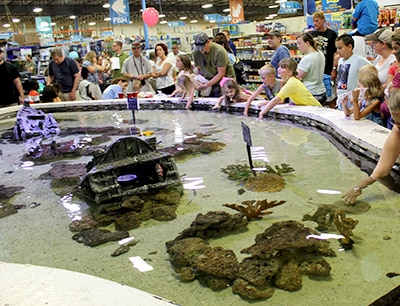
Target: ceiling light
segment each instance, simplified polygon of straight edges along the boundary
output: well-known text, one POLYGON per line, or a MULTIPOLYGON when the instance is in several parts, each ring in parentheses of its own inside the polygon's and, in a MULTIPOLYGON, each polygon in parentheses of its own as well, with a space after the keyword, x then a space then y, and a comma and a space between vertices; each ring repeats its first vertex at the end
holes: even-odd
POLYGON ((34 7, 33 12, 38 13, 42 12, 44 10, 41 8, 35 8, 34 7))
POLYGON ((230 12, 230 8, 226 8, 228 9, 224 9, 223 12, 230 12))
POLYGON ((183 20, 184 20, 188 18, 185 16, 183 16, 178 19, 183 20))
POLYGON ((74 15, 69 16, 70 19, 76 19, 76 16, 74 15))
POLYGON ((276 0, 275 3, 280 3, 287 2, 287 0, 276 0))
POLYGON ((191 20, 190 23, 197 23, 199 21, 197 20, 191 20))
POLYGON ((21 20, 17 18, 13 18, 12 21, 12 22, 17 23, 21 22, 19 21, 21 20))
POLYGON ((110 21, 112 19, 110 17, 106 17, 105 19, 104 17, 104 21, 110 21))
POLYGON ((277 8, 280 6, 278 5, 272 5, 268 7, 272 9, 273 8, 277 8))
POLYGON ((2 25, 4 26, 2 27, 9 28, 11 25, 7 23, 6 23, 2 25))
POLYGON ((279 16, 276 14, 271 14, 268 16, 273 17, 279 16))
POLYGON ((161 23, 159 24, 166 24, 168 22, 164 20, 159 22, 161 23))
POLYGON ((106 8, 110 8, 110 4, 108 3, 107 3, 102 6, 102 7, 108 9, 106 8))
POLYGON ((159 18, 163 18, 167 16, 164 14, 159 14, 158 16, 159 18))
POLYGON ((53 22, 52 21, 51 26, 55 26, 56 24, 57 23, 53 22))
POLYGON ((273 19, 273 17, 272 16, 269 16, 265 17, 265 19, 273 19))
POLYGON ((88 25, 91 26, 97 25, 96 24, 96 22, 89 22, 88 25))
POLYGON ((209 8, 213 7, 213 4, 206 4, 202 5, 202 8, 209 8))

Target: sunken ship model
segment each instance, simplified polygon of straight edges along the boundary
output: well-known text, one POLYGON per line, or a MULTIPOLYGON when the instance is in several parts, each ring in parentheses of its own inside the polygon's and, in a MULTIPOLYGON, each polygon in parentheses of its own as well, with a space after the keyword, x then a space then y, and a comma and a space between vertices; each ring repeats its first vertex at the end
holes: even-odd
POLYGON ((131 136, 119 139, 112 143, 104 153, 96 154, 93 159, 87 166, 88 173, 83 176, 80 185, 84 196, 96 204, 111 202, 120 199, 125 196, 130 196, 162 189, 172 185, 180 185, 181 182, 174 159, 169 153, 160 152, 156 150, 156 141, 155 137, 144 140, 138 137, 131 136))

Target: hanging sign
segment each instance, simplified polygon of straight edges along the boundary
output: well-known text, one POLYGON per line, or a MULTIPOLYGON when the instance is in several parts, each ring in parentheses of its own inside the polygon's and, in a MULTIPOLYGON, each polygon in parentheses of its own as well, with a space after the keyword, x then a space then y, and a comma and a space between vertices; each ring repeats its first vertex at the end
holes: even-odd
POLYGON ((230 0, 229 3, 230 12, 231 20, 232 23, 239 23, 244 21, 244 11, 243 0, 230 0))
POLYGON ((178 21, 172 21, 168 22, 168 27, 178 27, 187 25, 184 23, 186 22, 184 22, 180 20, 178 21))
POLYGON ((38 17, 35 17, 35 22, 36 28, 37 34, 38 32, 40 46, 44 47, 48 46, 52 46, 55 44, 54 41, 53 33, 51 23, 51 17, 49 16, 42 16, 38 17))
POLYGON ((111 24, 115 25, 118 24, 129 24, 130 22, 130 18, 129 1, 127 0, 109 0, 110 7, 109 11, 110 11, 111 24))

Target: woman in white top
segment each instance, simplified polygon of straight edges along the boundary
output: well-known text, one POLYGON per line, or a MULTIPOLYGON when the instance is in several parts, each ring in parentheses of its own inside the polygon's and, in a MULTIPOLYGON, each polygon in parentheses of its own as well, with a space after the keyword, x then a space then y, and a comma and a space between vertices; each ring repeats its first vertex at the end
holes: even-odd
POLYGON ((372 63, 378 70, 378 76, 381 83, 384 89, 390 82, 386 81, 389 73, 389 69, 392 64, 396 62, 396 57, 393 53, 392 44, 392 38, 393 32, 388 28, 383 28, 376 31, 372 34, 366 36, 365 39, 367 41, 372 41, 372 46, 374 51, 377 56, 372 63))
POLYGON ((324 76, 325 60, 324 56, 317 48, 314 41, 314 37, 309 33, 305 33, 297 36, 297 46, 301 53, 306 54, 301 60, 298 65, 297 72, 297 77, 302 81, 305 86, 318 101, 323 105, 326 101, 326 89, 323 80, 324 76))
POLYGON ((173 93, 175 89, 175 85, 173 75, 174 68, 172 63, 167 56, 168 52, 168 49, 166 45, 162 43, 160 43, 155 46, 155 52, 157 56, 157 60, 154 67, 155 68, 152 77, 156 79, 156 84, 157 90, 165 94, 169 95, 173 93))

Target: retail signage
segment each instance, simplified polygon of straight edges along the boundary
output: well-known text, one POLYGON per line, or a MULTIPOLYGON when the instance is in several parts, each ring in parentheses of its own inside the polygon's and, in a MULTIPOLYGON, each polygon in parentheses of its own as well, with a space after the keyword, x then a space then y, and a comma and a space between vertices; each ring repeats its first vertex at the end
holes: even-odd
POLYGON ((52 46, 55 44, 53 34, 51 23, 51 17, 49 16, 39 16, 35 18, 36 32, 38 33, 40 46, 44 47, 48 46, 52 46))
POLYGON ((243 22, 244 20, 244 11, 243 0, 230 0, 229 3, 230 12, 231 20, 227 22, 238 23, 243 22))
POLYGON ((280 8, 278 12, 278 14, 296 14, 300 8, 301 9, 302 9, 302 5, 298 2, 294 1, 289 1, 281 3, 280 4, 280 8))
POLYGON ((232 18, 231 16, 223 16, 219 14, 206 14, 202 17, 204 17, 204 21, 209 22, 218 22, 216 23, 225 22, 231 22, 232 18))
POLYGON ((305 8, 305 12, 310 15, 314 14, 317 11, 328 12, 326 13, 347 10, 352 8, 352 0, 324 0, 320 1, 316 0, 306 0, 308 1, 304 1, 305 8))
POLYGON ((172 21, 168 22, 168 27, 178 27, 187 25, 185 23, 185 22, 178 20, 180 21, 172 21))
POLYGON ((127 0, 109 0, 110 8, 110 12, 111 24, 115 25, 118 24, 129 24, 130 22, 130 16, 129 1, 127 0))

